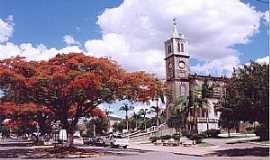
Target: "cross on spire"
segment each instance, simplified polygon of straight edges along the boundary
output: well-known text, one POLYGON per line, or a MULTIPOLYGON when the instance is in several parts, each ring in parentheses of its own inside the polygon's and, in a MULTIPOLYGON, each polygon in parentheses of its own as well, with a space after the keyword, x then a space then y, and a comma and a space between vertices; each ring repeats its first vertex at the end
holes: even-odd
POLYGON ((172 37, 175 38, 180 38, 179 34, 177 30, 176 22, 176 18, 173 18, 173 32, 172 37))
POLYGON ((176 18, 173 18, 173 25, 176 26, 176 18))

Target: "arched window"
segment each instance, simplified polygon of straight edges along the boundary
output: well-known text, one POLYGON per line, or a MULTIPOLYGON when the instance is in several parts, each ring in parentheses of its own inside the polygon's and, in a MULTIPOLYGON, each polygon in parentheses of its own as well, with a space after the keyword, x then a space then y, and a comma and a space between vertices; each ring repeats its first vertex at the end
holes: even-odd
POLYGON ((171 45, 168 45, 168 53, 171 53, 172 52, 171 47, 171 45))
POLYGON ((180 52, 180 43, 178 41, 177 48, 178 52, 180 52))
POLYGON ((184 85, 181 85, 180 88, 180 96, 185 96, 186 94, 186 89, 184 85))
POLYGON ((184 52, 184 45, 185 44, 181 43, 181 52, 184 52))

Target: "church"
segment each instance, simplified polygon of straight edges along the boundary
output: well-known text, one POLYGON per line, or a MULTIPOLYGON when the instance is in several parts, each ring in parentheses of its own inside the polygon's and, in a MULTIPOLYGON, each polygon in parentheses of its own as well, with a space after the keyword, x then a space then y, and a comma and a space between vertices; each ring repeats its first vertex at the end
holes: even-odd
POLYGON ((226 92, 225 87, 228 78, 222 76, 222 77, 205 76, 203 75, 191 74, 190 67, 190 57, 188 53, 188 42, 185 38, 183 34, 178 33, 175 19, 173 21, 173 32, 169 39, 165 43, 165 53, 166 75, 166 83, 167 89, 170 93, 170 96, 167 96, 166 109, 167 119, 171 116, 171 111, 175 106, 174 104, 177 98, 182 97, 186 97, 187 101, 187 105, 184 107, 189 107, 188 112, 188 118, 193 125, 196 125, 196 130, 200 133, 209 129, 220 129, 218 124, 220 115, 220 113, 215 107, 215 105, 221 98, 226 92), (204 102, 200 107, 191 101, 191 97, 204 98, 204 102), (203 87, 207 87, 207 93, 202 97, 203 93, 203 87))

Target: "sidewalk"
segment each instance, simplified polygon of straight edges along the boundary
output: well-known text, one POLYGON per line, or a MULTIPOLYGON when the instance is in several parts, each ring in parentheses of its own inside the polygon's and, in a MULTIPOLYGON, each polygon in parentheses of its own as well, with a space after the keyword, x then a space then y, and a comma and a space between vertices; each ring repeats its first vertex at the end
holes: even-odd
POLYGON ((218 148, 218 146, 200 147, 196 146, 185 147, 181 146, 170 147, 168 146, 156 145, 149 143, 151 144, 145 144, 131 143, 128 148, 137 149, 147 150, 156 151, 167 152, 184 155, 197 156, 202 156, 207 154, 212 153, 212 151, 218 148))

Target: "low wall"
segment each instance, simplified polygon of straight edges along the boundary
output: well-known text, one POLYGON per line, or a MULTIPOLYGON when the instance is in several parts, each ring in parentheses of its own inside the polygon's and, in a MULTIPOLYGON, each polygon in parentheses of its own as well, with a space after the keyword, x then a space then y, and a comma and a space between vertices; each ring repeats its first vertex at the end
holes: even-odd
POLYGON ((155 136, 171 135, 175 134, 176 132, 174 128, 163 128, 165 129, 160 129, 158 130, 145 133, 141 133, 134 135, 133 135, 129 137, 130 141, 134 142, 147 141, 148 141, 150 137, 155 136))

